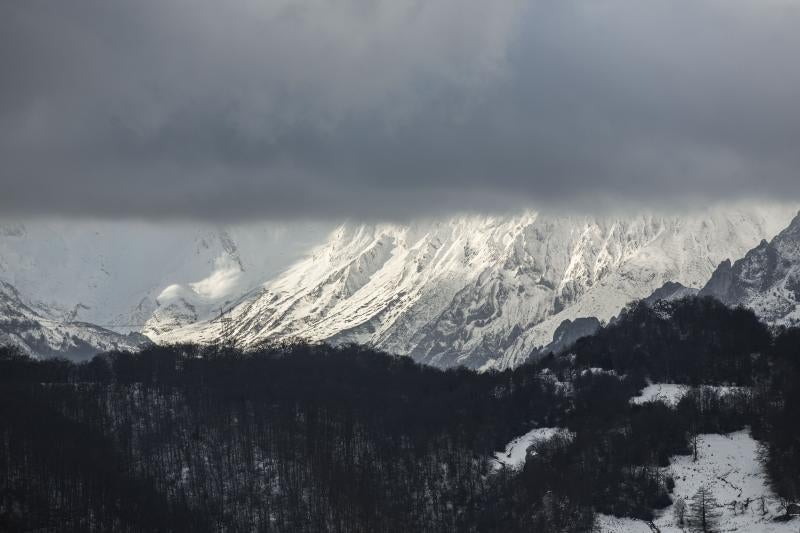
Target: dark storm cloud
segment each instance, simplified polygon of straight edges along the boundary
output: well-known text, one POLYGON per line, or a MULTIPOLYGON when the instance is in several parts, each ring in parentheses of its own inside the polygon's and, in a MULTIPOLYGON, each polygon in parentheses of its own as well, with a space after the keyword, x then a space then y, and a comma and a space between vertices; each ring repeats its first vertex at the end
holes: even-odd
POLYGON ((0 4, 0 209, 3 213, 223 218, 337 216, 394 217, 471 209, 494 210, 522 206, 678 205, 745 197, 800 197, 800 31, 800 3, 792 0, 540 0, 491 2, 455 0, 317 1, 106 0, 30 1, 0 4))

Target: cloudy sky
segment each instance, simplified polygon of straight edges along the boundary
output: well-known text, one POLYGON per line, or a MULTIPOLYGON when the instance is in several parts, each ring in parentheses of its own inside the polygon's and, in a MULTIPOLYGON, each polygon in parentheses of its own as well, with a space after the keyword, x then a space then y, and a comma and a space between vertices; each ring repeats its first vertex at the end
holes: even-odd
POLYGON ((0 3, 0 209, 4 215, 49 215, 204 219, 401 218, 468 210, 496 211, 523 206, 580 209, 626 205, 656 207, 755 197, 800 199, 800 0, 165 0, 11 0, 0 3))

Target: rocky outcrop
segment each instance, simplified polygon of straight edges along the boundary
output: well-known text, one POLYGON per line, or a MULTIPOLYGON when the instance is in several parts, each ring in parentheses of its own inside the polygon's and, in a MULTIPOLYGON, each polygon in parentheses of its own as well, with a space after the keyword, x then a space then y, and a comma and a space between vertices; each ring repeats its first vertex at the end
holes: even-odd
POLYGON ((800 302, 800 214, 788 226, 770 241, 762 240, 759 245, 749 251, 740 259, 732 263, 728 261, 722 262, 699 293, 704 296, 712 296, 731 306, 740 305, 750 308, 766 321, 775 324, 796 325, 800 320, 800 311, 797 306, 800 302))

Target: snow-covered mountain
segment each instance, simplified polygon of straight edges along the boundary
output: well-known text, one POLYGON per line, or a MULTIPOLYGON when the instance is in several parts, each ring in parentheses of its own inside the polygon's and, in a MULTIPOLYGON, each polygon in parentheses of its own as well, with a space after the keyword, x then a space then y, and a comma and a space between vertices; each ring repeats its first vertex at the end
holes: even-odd
POLYGON ((227 337, 245 348, 276 340, 300 338, 316 341, 365 343, 442 367, 460 364, 475 368, 507 367, 522 363, 535 348, 550 343, 557 328, 566 319, 594 316, 607 321, 631 300, 646 297, 669 280, 694 288, 703 286, 721 260, 738 257, 761 240, 776 234, 791 219, 795 206, 734 206, 672 216, 647 215, 619 217, 546 216, 531 212, 507 217, 469 216, 410 224, 343 225, 309 256, 241 300, 223 319, 202 320, 182 327, 169 327, 157 313, 142 331, 158 341, 213 341, 227 337))
POLYGON ((121 333, 139 330, 158 342, 235 340, 245 348, 262 342, 298 338, 319 341, 364 343, 440 366, 507 367, 521 363, 537 347, 549 344, 561 322, 586 317, 610 318, 631 300, 646 297, 669 280, 694 288, 702 287, 721 260, 738 258, 764 238, 771 238, 791 220, 797 206, 739 206, 671 216, 580 217, 543 215, 532 212, 502 217, 468 216, 403 224, 344 224, 330 234, 325 223, 290 226, 264 223, 217 227, 170 223, 99 222, 95 221, 0 223, 0 278, 15 288, 13 301, 52 324, 94 323, 121 333), (219 308, 232 308, 220 321, 219 308))
POLYGON ((773 324, 796 325, 800 322, 800 253, 800 215, 797 215, 788 226, 770 241, 763 240, 743 257, 733 263, 729 260, 723 261, 715 271, 709 281, 701 291, 700 295, 711 295, 730 305, 743 305, 754 310, 764 320, 773 324))
POLYGON ((26 305, 52 320, 67 322, 78 321, 98 323, 121 332, 138 331, 155 313, 164 327, 177 323, 192 322, 210 317, 216 309, 233 301, 287 267, 311 247, 323 241, 330 228, 329 224, 298 224, 289 229, 286 225, 273 223, 243 224, 224 227, 188 223, 80 220, 44 220, 0 221, 0 279, 14 286, 26 305))
POLYGON ((145 336, 135 333, 124 335, 88 323, 55 321, 48 318, 25 304, 17 290, 9 284, 0 280, 0 345, 15 345, 27 354, 43 357, 56 355, 78 360, 88 358, 99 352, 117 349, 134 350, 150 342, 145 336))

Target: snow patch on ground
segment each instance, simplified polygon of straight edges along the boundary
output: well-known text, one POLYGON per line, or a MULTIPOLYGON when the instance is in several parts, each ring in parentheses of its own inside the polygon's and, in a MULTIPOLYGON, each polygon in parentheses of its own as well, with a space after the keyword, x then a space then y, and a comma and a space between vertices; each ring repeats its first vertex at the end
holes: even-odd
POLYGON ((614 370, 608 370, 601 368, 597 367, 593 367, 588 369, 584 369, 581 373, 582 377, 589 374, 598 375, 607 375, 617 377, 625 377, 620 375, 614 370))
MULTIPOLYGON (((650 402, 656 401, 660 401, 671 407, 676 406, 685 395, 693 389, 690 385, 675 384, 655 383, 647 386, 641 391, 640 395, 632 398, 631 403, 639 405, 650 402)), ((698 390, 710 390, 721 396, 738 393, 743 393, 749 391, 748 387, 726 386, 703 386, 698 390)))
POLYGON ((506 446, 505 451, 495 453, 494 460, 494 465, 497 470, 506 467, 514 469, 518 469, 524 466, 527 455, 527 451, 533 444, 547 441, 558 435, 569 435, 569 432, 561 428, 548 427, 544 428, 536 428, 521 436, 514 439, 506 446))
POLYGON ((652 533, 654 530, 644 521, 628 518, 620 518, 609 515, 601 514, 597 514, 593 531, 600 533, 652 533))
MULTIPOLYGON (((671 473, 676 483, 672 496, 674 501, 682 497, 690 506, 691 498, 702 483, 709 487, 718 503, 721 514, 719 530, 729 532, 796 533, 800 527, 800 521, 796 518, 787 522, 774 522, 775 518, 783 514, 781 502, 771 490, 758 458, 758 443, 750 437, 746 430, 725 435, 711 434, 700 435, 698 443, 698 459, 695 463, 690 456, 676 456, 665 471, 671 473), (764 497, 764 514, 760 503, 764 497)), ((598 514, 595 525, 596 531, 604 532, 647 533, 654 531, 647 522, 598 514)), ((655 526, 663 533, 678 533, 686 530, 677 527, 672 506, 662 510, 654 521, 655 526)))
POLYGON ((688 385, 670 384, 658 384, 650 384, 641 391, 640 395, 631 399, 631 402, 638 405, 645 403, 656 401, 660 401, 670 406, 676 406, 683 397, 690 389, 688 385))

